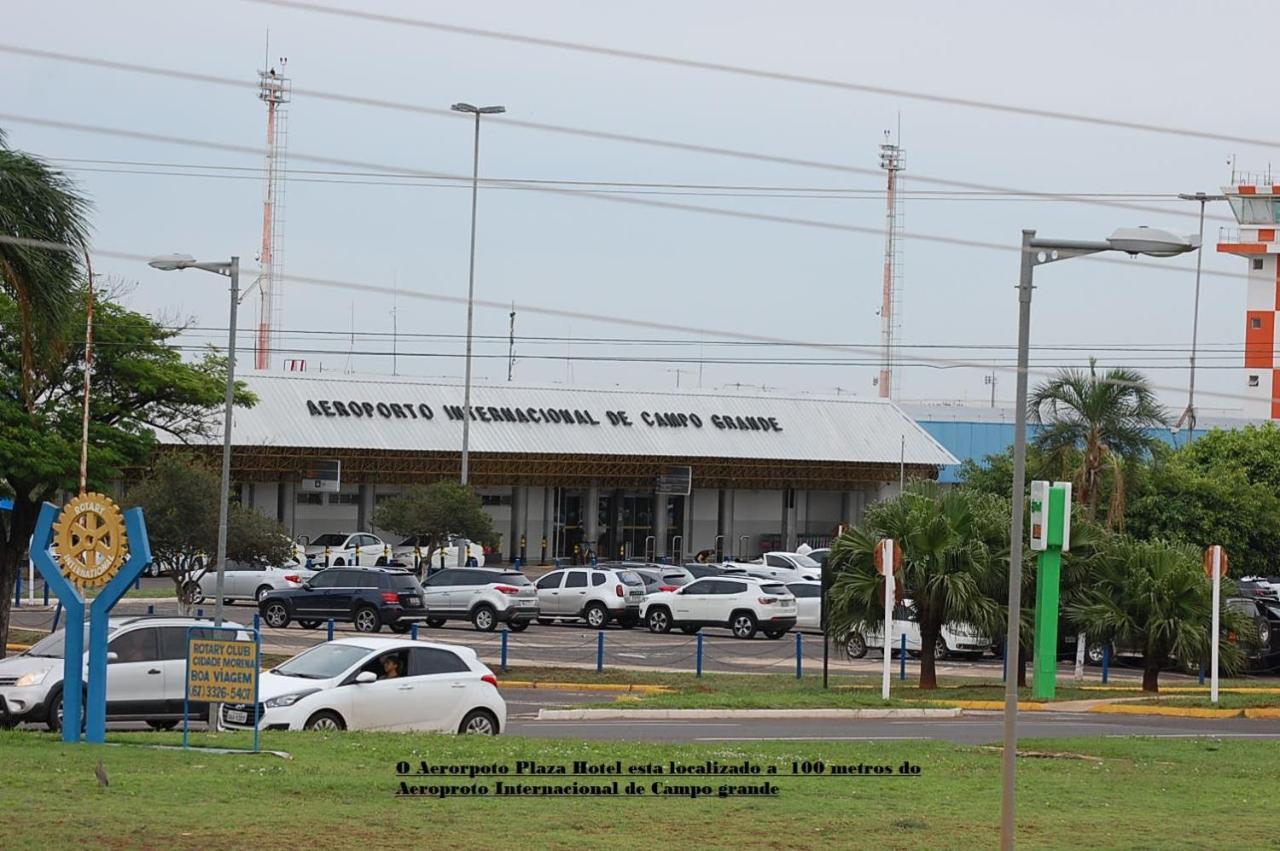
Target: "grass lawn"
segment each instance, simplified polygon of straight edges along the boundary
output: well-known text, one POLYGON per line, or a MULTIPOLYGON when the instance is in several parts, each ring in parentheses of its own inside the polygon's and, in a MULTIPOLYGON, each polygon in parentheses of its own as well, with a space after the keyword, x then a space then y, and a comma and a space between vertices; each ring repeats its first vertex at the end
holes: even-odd
MULTIPOLYGON (((993 847, 998 839, 1000 754, 992 749, 936 742, 782 743, 671 745, 392 734, 263 734, 263 747, 288 751, 292 758, 131 747, 64 746, 46 733, 0 732, 0 810, 23 816, 6 820, 5 847, 273 847, 282 842, 314 849, 417 847, 579 849, 631 849, 657 840, 665 847, 760 849, 844 847, 971 849, 993 847), (701 764, 704 760, 778 767, 777 798, 536 798, 396 798, 396 761, 513 766, 518 758, 546 763, 701 764), (919 765, 922 773, 915 777, 786 776, 794 759, 823 759, 827 765, 919 765), (101 790, 93 772, 100 757, 111 781, 101 790)), ((1027 741, 1026 750, 1085 754, 1099 759, 1026 758, 1019 761, 1019 844, 1028 848, 1196 848, 1220 846, 1226 836, 1235 848, 1274 844, 1274 829, 1266 818, 1240 818, 1241 810, 1263 804, 1274 779, 1275 745, 1227 740, 1078 739, 1027 741)), ((116 733, 109 740, 121 743, 177 743, 176 734, 116 733)), ((637 781, 718 785, 751 779, 649 777, 637 781)), ((524 783, 600 783, 596 778, 525 778, 524 783)), ((201 743, 243 743, 244 737, 198 735, 201 743)), ((462 783, 461 779, 410 778, 410 783, 462 783)))
MULTIPOLYGON (((598 674, 588 669, 513 667, 499 679, 549 682, 665 685, 671 688, 672 692, 650 694, 638 693, 626 695, 627 706, 638 708, 850 708, 897 706, 919 706, 923 700, 947 706, 949 701, 1002 701, 1005 696, 1003 683, 976 681, 971 678, 940 678, 940 690, 922 691, 916 687, 914 677, 906 681, 892 680, 890 702, 880 700, 880 679, 871 675, 829 677, 830 689, 823 690, 820 676, 806 676, 799 680, 789 675, 706 674, 701 678, 685 673, 663 673, 611 670, 598 674)), ((1099 699, 1142 695, 1139 689, 1101 692, 1059 685, 1055 700, 1099 699)), ((1032 703, 1030 689, 1021 689, 1020 700, 1032 703)), ((616 706, 612 698, 602 694, 600 705, 616 706)))

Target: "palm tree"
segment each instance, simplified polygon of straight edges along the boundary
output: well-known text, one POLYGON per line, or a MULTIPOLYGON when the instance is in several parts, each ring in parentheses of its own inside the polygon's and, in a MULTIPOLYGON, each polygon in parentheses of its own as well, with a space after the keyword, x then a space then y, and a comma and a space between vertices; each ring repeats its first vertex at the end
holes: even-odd
POLYGON ((1087 519, 1095 520, 1105 472, 1110 472, 1111 500, 1107 516, 1107 526, 1121 525, 1123 521, 1125 464, 1146 454, 1158 443, 1148 430, 1167 424, 1166 412, 1158 403, 1145 377, 1132 369, 1114 368, 1099 377, 1095 360, 1091 358, 1088 372, 1068 368, 1035 389, 1028 404, 1030 421, 1041 427, 1034 444, 1050 459, 1056 459, 1061 469, 1075 468, 1072 475, 1080 503, 1086 507, 1087 519))
MULTIPOLYGON (((1066 607, 1071 619, 1083 625, 1091 639, 1112 642, 1118 647, 1135 649, 1143 658, 1143 691, 1158 692, 1158 675, 1173 659, 1190 668, 1209 656, 1212 608, 1211 587, 1202 570, 1200 551, 1194 546, 1160 540, 1143 541, 1120 535, 1103 542, 1094 558, 1092 586, 1080 592, 1074 602, 1066 607)), ((1220 660, 1228 671, 1239 669, 1243 658, 1239 648, 1230 642, 1220 646, 1220 660)), ((1248 627, 1238 613, 1224 606, 1221 615, 1224 628, 1239 635, 1248 635, 1248 627)))
POLYGON ((32 375, 42 350, 59 346, 65 321, 75 308, 88 232, 87 215, 91 206, 65 175, 49 167, 40 159, 8 147, 5 133, 0 129, 0 237, 77 246, 78 251, 56 250, 23 242, 0 241, 0 290, 12 297, 19 310, 20 322, 22 389, 29 408, 32 375))
POLYGON ((892 537, 902 549, 903 566, 894 579, 900 579, 921 633, 921 666, 919 688, 936 689, 935 648, 944 624, 962 622, 987 630, 999 619, 997 602, 983 592, 985 574, 992 569, 993 554, 978 530, 973 508, 978 494, 962 489, 944 489, 931 482, 912 483, 900 498, 878 504, 869 509, 864 526, 847 531, 833 545, 830 561, 836 575, 830 596, 829 631, 836 637, 876 630, 883 621, 883 579, 876 572, 872 558, 877 541, 892 537))

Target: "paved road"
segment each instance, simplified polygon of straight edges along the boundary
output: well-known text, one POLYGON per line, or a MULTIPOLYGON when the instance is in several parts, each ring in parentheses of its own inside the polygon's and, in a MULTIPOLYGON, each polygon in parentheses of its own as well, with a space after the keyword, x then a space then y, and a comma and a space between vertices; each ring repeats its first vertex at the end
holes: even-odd
MULTIPOLYGON (((534 625, 524 632, 508 634, 508 664, 577 667, 595 667, 598 633, 580 624, 534 625)), ((672 671, 694 671, 696 663, 697 639, 680 633, 655 635, 642 628, 626 630, 613 626, 605 630, 605 666, 672 671)), ((724 629, 704 629, 704 668, 705 672, 794 673, 796 665, 796 645, 794 633, 773 641, 760 636, 748 642, 735 639, 724 629)), ((502 634, 477 632, 464 622, 451 622, 442 628, 422 629, 419 637, 473 647, 485 662, 496 667, 501 662, 502 634)), ((294 625, 282 630, 263 629, 265 652, 294 654, 326 638, 326 629, 306 630, 294 625)), ((939 663, 938 672, 945 676, 1000 678, 1002 661, 989 657, 979 660, 956 660, 939 663)), ((861 660, 847 660, 833 646, 830 658, 830 670, 837 674, 876 674, 881 670, 881 656, 874 650, 861 660)), ((178 607, 173 600, 126 599, 117 606, 116 614, 144 614, 151 605, 158 614, 178 614, 178 607)), ((13 625, 20 628, 48 629, 53 617, 49 611, 21 608, 12 610, 13 625)), ((822 646, 820 635, 804 635, 802 642, 802 670, 812 673, 821 670, 822 646)), ((244 603, 228 607, 226 618, 243 623, 251 623, 255 608, 244 603)), ((1112 668, 1111 679, 1116 682, 1137 681, 1141 672, 1117 666, 1112 668)), ((907 661, 907 680, 914 681, 918 673, 918 662, 907 661)), ((1170 672, 1161 676, 1165 682, 1191 681, 1170 672)), ((345 635, 353 634, 349 625, 337 624, 336 632, 345 635)), ((1098 669, 1088 669, 1087 680, 1096 682, 1100 675, 1098 669)), ((205 615, 212 614, 210 607, 201 607, 205 615)), ((1069 671, 1071 666, 1065 663, 1060 670, 1069 671)), ((895 677, 900 663, 894 662, 895 677)))
MULTIPOLYGON (((1002 718, 999 713, 967 715, 952 719, 850 720, 799 719, 639 721, 540 721, 518 716, 507 693, 511 715, 508 734, 527 737, 664 742, 715 742, 790 741, 794 742, 938 740, 972 744, 999 743, 1003 737, 1002 718)), ((1162 738, 1213 737, 1280 740, 1280 720, 1220 719, 1195 719, 1055 713, 1037 713, 1019 715, 1019 738, 1149 736, 1162 738)))

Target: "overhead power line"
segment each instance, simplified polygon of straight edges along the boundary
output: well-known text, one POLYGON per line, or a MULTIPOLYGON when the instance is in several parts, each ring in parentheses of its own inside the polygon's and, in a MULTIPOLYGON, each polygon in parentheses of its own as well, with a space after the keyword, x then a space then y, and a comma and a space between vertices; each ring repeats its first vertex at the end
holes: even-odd
MULTIPOLYGON (((484 299, 469 299, 460 295, 424 292, 370 283, 291 273, 282 275, 282 279, 321 288, 380 295, 454 305, 470 304, 485 309, 507 311, 510 303, 484 299)), ((703 327, 653 320, 598 314, 580 310, 522 304, 522 312, 568 320, 604 323, 660 331, 669 331, 695 336, 706 333, 703 327)), ((991 360, 968 360, 928 356, 917 356, 920 365, 967 367, 988 372, 995 371, 1018 374, 1018 366, 992 366, 991 360)), ((78 252, 82 249, 72 245, 0 234, 0 243, 78 252)), ((755 333, 723 331, 721 337, 751 342, 788 343, 797 342, 755 333)), ((147 255, 94 248, 91 253, 102 256, 146 262, 147 255)), ((1256 402, 1256 398, 1245 394, 1204 391, 1201 396, 1239 401, 1256 402)), ((879 347, 865 347, 860 349, 847 349, 842 351, 858 351, 879 363, 879 347)), ((1182 393, 1185 387, 1157 384, 1143 384, 1153 390, 1182 393)), ((1026 374, 1050 377, 1057 373, 1040 367, 1026 369, 1026 374)), ((797 344, 817 351, 827 350, 823 343, 804 342, 797 344)), ((1105 383, 1121 386, 1133 386, 1134 382, 1100 379, 1105 383)))
MULTIPOLYGON (((575 197, 650 208, 685 211, 766 223, 792 225, 831 231, 863 234, 882 238, 883 232, 881 228, 752 211, 714 207, 607 193, 581 195, 563 187, 539 186, 529 188, 533 191, 564 197, 575 197)), ((251 146, 202 140, 121 128, 113 128, 90 124, 0 112, 0 122, 22 123, 60 129, 258 156, 262 153, 251 146)), ((413 169, 342 158, 312 155, 290 151, 290 160, 348 167, 398 171, 421 176, 459 180, 466 176, 413 169)), ((943 235, 902 231, 901 238, 941 244, 1016 252, 1022 250, 1018 245, 981 241, 943 235)), ((1128 268, 1150 268, 1165 272, 1178 271, 1178 267, 1165 263, 1087 255, 1081 261, 1123 265, 1128 268)), ((1206 269, 1202 274, 1239 280, 1241 275, 1206 269)))
POLYGON ((247 2, 367 21, 426 29, 460 35, 713 72, 862 93, 886 96, 1003 113, 1161 134, 1227 142, 1269 148, 1280 147, 1280 141, 1107 117, 939 94, 688 58, 528 35, 469 27, 395 15, 321 5, 300 0, 247 0, 247 2))
MULTIPOLYGON (((617 142, 794 167, 868 176, 883 177, 879 169, 767 153, 524 120, 507 115, 501 120, 501 126, 561 134, 603 141, 617 142)), ((237 88, 257 89, 258 84, 249 80, 84 56, 16 45, 0 44, 0 52, 80 65, 237 88)), ((462 114, 447 109, 382 99, 302 88, 293 86, 292 95, 334 102, 458 120, 462 114)), ((911 182, 972 190, 1002 192, 1037 197, 1052 197, 1052 194, 929 176, 912 172, 911 182)), ((1063 201, 1114 207, 1161 214, 1197 217, 1199 212, 1188 209, 1167 209, 1100 197, 1085 198, 1059 197, 1063 201)), ((1205 220, 1232 222, 1232 218, 1210 214, 1205 220)))

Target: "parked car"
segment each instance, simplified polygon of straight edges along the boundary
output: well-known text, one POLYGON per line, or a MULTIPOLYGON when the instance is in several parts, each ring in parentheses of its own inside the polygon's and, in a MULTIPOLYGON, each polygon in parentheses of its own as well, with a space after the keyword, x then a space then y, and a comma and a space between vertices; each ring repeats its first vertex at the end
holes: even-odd
POLYGON ((1249 597, 1259 599, 1269 599, 1280 603, 1280 577, 1274 583, 1271 579, 1260 577, 1250 577, 1241 579, 1236 582, 1236 593, 1243 597, 1249 597))
MULTIPOLYGON (((224 574, 224 601, 230 603, 239 600, 259 602, 271 591, 299 588, 302 583, 312 578, 317 572, 298 565, 276 566, 251 562, 229 562, 224 574)), ((191 604, 199 604, 216 598, 217 570, 209 569, 196 574, 196 578, 188 581, 184 587, 185 595, 191 604)))
POLYGON ((612 619, 624 628, 630 628, 640 621, 641 603, 646 599, 643 580, 632 570, 598 565, 558 569, 547 573, 535 582, 540 610, 538 623, 546 624, 558 619, 585 620, 591 628, 601 629, 612 619))
POLYGON ((691 580, 703 578, 710 576, 719 576, 726 572, 726 566, 722 564, 694 563, 685 563, 683 566, 684 571, 689 574, 691 580))
MULTIPOLYGON (((506 727, 506 707, 493 672, 478 660, 475 650, 459 646, 390 638, 351 637, 313 646, 263 674, 259 684, 258 728, 264 730, 406 730, 497 735, 506 727)), ((253 729, 253 704, 224 704, 220 718, 225 728, 253 729)))
MULTIPOLYGON (((391 547, 392 559, 405 567, 418 568, 417 559, 427 557, 428 545, 417 536, 409 536, 391 547)), ((465 559, 469 545, 471 558, 475 562, 472 566, 484 567, 486 560, 485 548, 463 539, 454 539, 448 547, 443 548, 443 567, 455 567, 459 565, 458 556, 461 547, 465 559)), ((441 566, 442 556, 441 550, 437 550, 431 554, 432 569, 437 569, 441 566)))
POLYGON ((788 582, 800 579, 821 579, 821 565, 809 557, 800 553, 780 552, 769 552, 760 559, 752 562, 729 562, 724 566, 739 568, 750 575, 782 582, 788 582))
POLYGON ((357 564, 365 566, 384 566, 390 561, 390 547, 377 536, 370 533, 348 532, 350 533, 325 533, 303 544, 304 557, 311 559, 313 567, 338 567, 357 564), (328 565, 324 562, 328 550, 328 565))
MULTIPOLYGON (((1247 656, 1250 668, 1272 671, 1280 665, 1280 604, 1268 599, 1232 597, 1226 600, 1226 607, 1252 619, 1257 629, 1257 636, 1243 636, 1242 647, 1247 656)), ((1228 633, 1226 637, 1228 641, 1240 641, 1241 637, 1228 633)))
POLYGON ((424 590, 413 573, 402 568, 380 567, 360 568, 347 567, 326 569, 316 573, 298 588, 271 591, 258 602, 263 622, 271 628, 285 628, 295 618, 303 628, 315 628, 328 619, 352 623, 359 632, 378 632, 385 624, 397 632, 407 632, 413 623, 427 621, 428 611, 424 603, 424 590))
MULTIPOLYGON (((997 641, 966 624, 944 624, 935 646, 935 658, 939 660, 962 655, 977 658, 997 647, 997 641)), ((890 652, 898 652, 900 645, 900 636, 906 634, 906 649, 910 655, 919 654, 922 646, 918 620, 909 599, 896 605, 893 616, 893 645, 890 652)), ((845 641, 846 654, 851 658, 860 658, 866 655, 867 648, 883 648, 882 629, 876 628, 852 634, 845 641)))
POLYGON ((809 558, 818 563, 820 567, 825 565, 830 555, 831 548, 825 547, 812 550, 806 554, 809 558))
MULTIPOLYGON (((187 632, 191 626, 212 626, 212 620, 187 617, 135 617, 108 619, 108 672, 106 690, 106 712, 108 721, 143 721, 154 729, 171 729, 182 720, 186 676, 187 632)), ((44 723, 51 731, 61 730, 63 713, 65 630, 59 630, 38 641, 29 650, 0 660, 0 728, 23 723, 44 723)), ((190 718, 203 721, 208 716, 207 703, 190 704, 190 718)), ((84 636, 87 671, 88 624, 84 636)), ((242 628, 240 624, 224 621, 224 626, 242 628)), ((248 641, 247 631, 238 637, 248 641)))
POLYGON ((797 607, 797 615, 796 628, 801 631, 814 632, 821 632, 821 583, 809 580, 797 580, 786 584, 787 588, 796 599, 797 607))
POLYGON ((469 620, 477 630, 492 631, 498 622, 507 623, 510 631, 522 631, 540 614, 537 592, 531 581, 520 572, 483 568, 461 568, 453 567, 435 572, 422 583, 429 626, 440 627, 448 620, 469 620))
POLYGON ((694 634, 704 627, 728 627, 738 639, 751 639, 759 629, 770 639, 780 638, 797 623, 797 601, 782 583, 743 575, 712 577, 697 580, 674 591, 656 593, 644 599, 640 613, 651 632, 664 633, 676 627, 688 634, 694 634))

